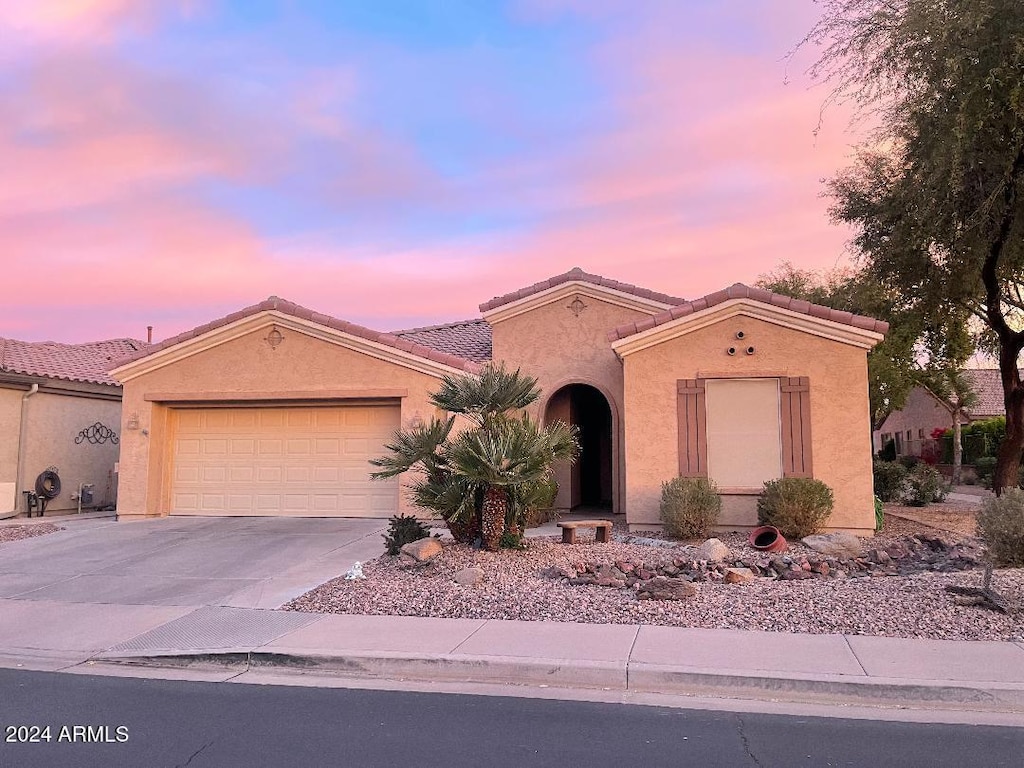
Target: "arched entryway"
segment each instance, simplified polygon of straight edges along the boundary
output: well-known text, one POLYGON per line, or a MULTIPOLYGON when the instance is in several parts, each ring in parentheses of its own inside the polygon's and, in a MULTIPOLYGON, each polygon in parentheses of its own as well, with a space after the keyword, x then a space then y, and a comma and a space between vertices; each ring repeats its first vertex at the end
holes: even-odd
POLYGON ((612 511, 614 494, 614 430, 612 410, 605 395, 595 387, 584 384, 570 384, 559 389, 550 397, 545 410, 545 424, 560 420, 578 428, 581 451, 579 458, 572 467, 557 467, 555 475, 559 485, 558 506, 563 508, 590 507, 612 511))

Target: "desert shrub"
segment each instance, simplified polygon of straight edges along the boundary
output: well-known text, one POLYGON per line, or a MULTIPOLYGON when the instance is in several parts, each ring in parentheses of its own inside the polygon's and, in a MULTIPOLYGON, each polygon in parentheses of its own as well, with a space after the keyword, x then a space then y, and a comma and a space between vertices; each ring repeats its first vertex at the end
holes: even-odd
POLYGON ((898 462, 904 466, 907 470, 913 470, 922 461, 920 457, 911 455, 906 455, 898 457, 898 462))
POLYGON ((978 479, 979 484, 986 488, 991 488, 997 462, 996 457, 986 457, 977 458, 974 463, 974 469, 978 479))
POLYGON ((993 562, 998 566, 1019 567, 1024 566, 1024 491, 1015 488, 1006 490, 1000 497, 985 499, 977 519, 979 535, 986 544, 993 562))
POLYGON ((894 501, 902 497, 902 490, 908 474, 906 467, 896 461, 884 461, 876 460, 873 465, 874 492, 877 497, 884 502, 894 501))
POLYGON ((907 478, 903 495, 903 502, 911 506, 924 506, 931 503, 944 500, 947 490, 945 480, 939 471, 929 465, 921 463, 910 472, 907 478))
POLYGON ((415 516, 396 515, 390 518, 388 532, 384 536, 387 554, 394 556, 399 554, 402 547, 406 544, 429 536, 429 528, 418 520, 415 516))
POLYGON ((874 499, 875 523, 875 531, 877 532, 882 530, 884 526, 884 508, 883 503, 876 495, 874 499))
POLYGON ((552 477, 548 477, 538 483, 538 487, 527 506, 525 517, 525 528, 535 528, 557 518, 557 511, 553 508, 558 491, 558 482, 552 477))
POLYGON ((682 539, 705 538, 718 518, 721 507, 721 498, 713 481, 703 477, 693 478, 678 477, 663 483, 660 507, 660 517, 666 533, 673 537, 682 539))
POLYGON ((785 538, 799 539, 819 531, 831 513, 833 506, 833 495, 831 489, 821 481, 809 478, 784 478, 766 482, 757 502, 758 516, 760 525, 770 525, 778 528, 785 538))

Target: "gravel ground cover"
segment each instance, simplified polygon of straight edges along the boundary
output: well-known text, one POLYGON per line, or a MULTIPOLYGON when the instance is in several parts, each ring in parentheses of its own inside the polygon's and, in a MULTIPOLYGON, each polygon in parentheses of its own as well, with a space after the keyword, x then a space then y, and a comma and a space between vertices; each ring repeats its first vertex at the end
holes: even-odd
POLYGON ((64 530, 63 527, 50 523, 33 523, 31 524, 20 524, 0 526, 0 544, 13 541, 40 536, 64 530))
MULTIPOLYGON (((886 504, 885 509, 889 520, 898 517, 911 522, 913 530, 917 530, 923 525, 951 533, 959 537, 975 536, 978 506, 953 502, 930 505, 926 507, 915 507, 893 504, 886 504)), ((888 522, 883 533, 888 533, 888 522)))
MULTIPOLYGON (((1024 569, 998 570, 992 584, 1015 608, 1008 616, 977 607, 956 605, 944 588, 947 584, 974 586, 981 584, 982 570, 870 578, 787 581, 759 578, 745 584, 698 582, 696 596, 684 601, 638 600, 635 590, 586 585, 576 586, 540 575, 546 568, 590 562, 609 563, 621 560, 655 560, 671 556, 672 549, 616 541, 600 545, 582 533, 580 544, 564 545, 554 538, 533 539, 526 550, 491 553, 460 545, 449 545, 430 563, 413 568, 402 567, 397 558, 383 556, 364 565, 365 580, 334 579, 286 605, 292 610, 341 613, 602 623, 618 623, 816 633, 837 633, 942 639, 1024 640, 1024 569), (457 570, 478 567, 485 573, 480 584, 465 587, 452 580, 457 570)), ((889 515, 883 535, 864 541, 865 551, 915 532, 935 533, 936 529, 889 515)), ((741 533, 720 536, 736 558, 757 556, 741 533)), ((815 554, 797 542, 786 554, 796 557, 815 554)))

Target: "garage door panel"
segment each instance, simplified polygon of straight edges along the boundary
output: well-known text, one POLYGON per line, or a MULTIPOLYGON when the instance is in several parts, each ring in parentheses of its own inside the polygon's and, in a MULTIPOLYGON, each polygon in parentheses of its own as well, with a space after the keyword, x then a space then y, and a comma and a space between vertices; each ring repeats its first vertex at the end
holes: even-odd
POLYGON ((382 454, 401 420, 398 406, 350 406, 346 407, 242 408, 208 408, 177 411, 172 477, 171 502, 173 514, 228 515, 361 516, 385 517, 395 513, 398 500, 398 481, 371 482, 369 459, 382 454))

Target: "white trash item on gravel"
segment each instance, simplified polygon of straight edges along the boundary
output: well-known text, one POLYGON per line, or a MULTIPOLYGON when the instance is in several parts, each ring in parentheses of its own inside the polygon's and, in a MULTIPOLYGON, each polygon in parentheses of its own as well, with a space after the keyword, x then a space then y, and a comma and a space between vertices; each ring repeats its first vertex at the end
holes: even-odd
POLYGON ((345 574, 343 579, 350 580, 358 580, 365 579, 366 577, 362 569, 362 564, 357 560, 350 569, 345 574))

